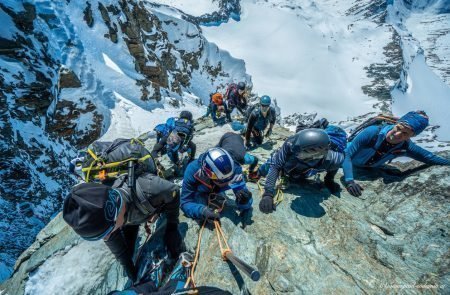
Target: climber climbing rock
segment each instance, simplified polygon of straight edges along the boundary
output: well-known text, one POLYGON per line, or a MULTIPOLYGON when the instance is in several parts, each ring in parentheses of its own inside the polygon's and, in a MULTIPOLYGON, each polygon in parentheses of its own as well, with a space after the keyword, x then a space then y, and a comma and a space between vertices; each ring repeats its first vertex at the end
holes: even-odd
POLYGON ((233 83, 232 83, 228 86, 225 94, 225 98, 227 106, 227 111, 230 115, 231 114, 235 108, 243 115, 245 115, 246 107, 247 109, 248 104, 247 100, 245 96, 246 83, 242 81, 237 84, 233 83))
POLYGON ((190 162, 195 158, 196 150, 196 144, 192 141, 194 134, 194 130, 192 113, 188 111, 182 111, 178 118, 169 118, 165 124, 160 124, 155 127, 155 131, 157 132, 157 141, 151 153, 153 158, 157 158, 159 154, 162 155, 166 154, 175 165, 175 176, 182 176, 187 165, 190 162), (185 157, 181 156, 186 153, 185 157))
POLYGON ((249 108, 249 112, 245 134, 245 144, 248 149, 252 148, 252 143, 258 145, 262 144, 265 135, 267 137, 271 135, 273 127, 275 123, 276 119, 276 115, 275 110, 271 105, 271 97, 265 95, 260 98, 260 104, 253 109, 249 108), (265 134, 264 133, 267 127, 269 126, 265 134))
POLYGON ((275 208, 274 195, 275 197, 275 185, 280 174, 288 177, 293 182, 297 182, 302 179, 316 175, 317 173, 326 171, 325 181, 325 185, 332 193, 336 193, 339 189, 339 185, 334 182, 334 178, 344 159, 344 151, 346 143, 346 134, 344 130, 336 126, 328 126, 325 130, 314 128, 302 130, 287 139, 283 145, 271 157, 267 162, 260 166, 258 170, 258 175, 266 177, 266 181, 262 198, 259 205, 261 212, 266 213, 271 213, 275 208))
MULTIPOLYGON (((396 121, 387 121, 380 124, 366 124, 365 128, 356 128, 360 131, 354 138, 348 145, 345 151, 345 159, 342 166, 343 168, 347 191, 354 196, 361 196, 363 188, 354 180, 353 171, 353 165, 360 167, 381 167, 387 162, 392 160, 397 157, 406 156, 427 164, 434 165, 450 165, 450 160, 438 156, 420 147, 412 142, 411 138, 420 134, 428 125, 429 119, 425 112, 421 111, 411 111, 396 121)), ((373 120, 370 122, 379 122, 373 120)))
POLYGON ((198 219, 210 219, 217 220, 221 217, 219 212, 208 207, 208 201, 213 195, 214 198, 223 197, 225 191, 232 189, 236 197, 237 206, 240 211, 250 209, 253 201, 251 192, 247 188, 242 173, 242 168, 225 149, 216 147, 210 149, 199 156, 200 157, 189 164, 184 175, 183 184, 181 192, 181 208, 185 215, 191 218, 198 219))
POLYGON ((135 188, 128 187, 126 179, 127 175, 118 178, 111 187, 97 183, 82 183, 74 186, 64 202, 63 211, 63 217, 67 224, 73 228, 76 233, 86 240, 90 241, 103 240, 124 268, 130 280, 137 282, 137 270, 132 259, 140 225, 152 219, 160 213, 164 213, 167 219, 167 223, 164 240, 171 257, 176 258, 184 249, 184 244, 178 230, 179 218, 179 206, 180 202, 178 186, 154 175, 146 173, 137 178, 135 182, 135 188))

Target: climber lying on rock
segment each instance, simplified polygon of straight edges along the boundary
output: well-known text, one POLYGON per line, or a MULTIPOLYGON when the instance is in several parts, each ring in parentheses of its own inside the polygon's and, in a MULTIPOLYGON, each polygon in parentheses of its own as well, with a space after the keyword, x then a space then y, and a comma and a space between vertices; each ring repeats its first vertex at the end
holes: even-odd
POLYGON ((64 202, 63 211, 63 219, 84 239, 90 241, 103 240, 124 268, 130 280, 137 282, 137 270, 132 259, 140 225, 150 220, 155 219, 159 214, 164 213, 167 219, 167 223, 164 240, 171 257, 176 259, 184 249, 184 244, 178 230, 179 220, 179 206, 180 202, 178 186, 168 181, 148 173, 142 175, 136 179, 135 190, 131 190, 126 183, 125 176, 118 178, 112 187, 97 183, 82 183, 73 187, 70 193, 64 202))
POLYGON ((217 203, 218 199, 225 200, 224 194, 227 190, 232 189, 236 197, 236 203, 239 211, 243 211, 251 208, 252 204, 252 194, 247 188, 242 173, 242 168, 233 158, 228 151, 222 148, 215 147, 200 155, 199 158, 190 163, 185 171, 181 193, 181 208, 185 215, 191 218, 198 219, 212 219, 216 220, 220 219, 220 212, 222 208, 217 203))
POLYGON ((292 182, 297 182, 301 180, 315 175, 321 172, 327 172, 325 178, 325 186, 333 193, 339 192, 339 185, 334 182, 334 178, 344 159, 344 151, 346 143, 346 134, 344 130, 336 126, 328 126, 325 130, 314 128, 302 130, 287 139, 283 145, 258 169, 258 176, 266 177, 266 181, 262 198, 259 205, 261 212, 266 213, 271 213, 275 208, 274 197, 276 193, 275 187, 277 179, 281 176, 287 177, 292 182))
POLYGON ((345 159, 343 165, 346 187, 349 193, 354 196, 361 196, 363 188, 359 184, 354 181, 353 172, 353 165, 360 167, 381 167, 387 162, 392 160, 397 157, 406 156, 426 164, 435 165, 450 165, 450 161, 434 154, 420 147, 412 142, 411 138, 420 134, 428 125, 429 119, 425 112, 419 111, 417 112, 410 112, 400 118, 397 122, 393 122, 374 125, 369 124, 359 132, 348 145, 345 151, 345 159))

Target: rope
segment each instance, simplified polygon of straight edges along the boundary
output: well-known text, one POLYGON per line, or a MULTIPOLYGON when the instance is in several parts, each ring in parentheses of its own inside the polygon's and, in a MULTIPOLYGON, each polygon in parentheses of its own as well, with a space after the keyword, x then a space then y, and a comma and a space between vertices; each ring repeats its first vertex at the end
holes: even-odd
MULTIPOLYGON (((277 192, 273 200, 274 200, 274 203, 277 207, 284 199, 284 193, 282 189, 282 185, 281 181, 276 185, 277 189, 277 192)), ((261 195, 263 194, 263 189, 261 183, 260 184, 261 179, 256 183, 257 185, 261 195)))
POLYGON ((189 278, 187 280, 185 284, 184 288, 188 288, 189 287, 189 283, 191 282, 194 288, 196 287, 194 275, 196 266, 197 265, 200 251, 200 248, 202 236, 207 220, 205 219, 200 229, 197 244, 195 256, 189 278))

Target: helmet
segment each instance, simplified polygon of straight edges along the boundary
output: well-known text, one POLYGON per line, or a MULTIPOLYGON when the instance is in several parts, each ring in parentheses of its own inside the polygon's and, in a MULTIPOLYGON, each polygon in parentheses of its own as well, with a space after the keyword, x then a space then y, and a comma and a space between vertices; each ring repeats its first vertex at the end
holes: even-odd
POLYGON ((328 152, 330 141, 328 134, 324 130, 315 128, 305 129, 297 133, 295 137, 294 147, 297 158, 303 161, 313 160, 317 160, 323 158, 328 152))
POLYGON ((192 121, 193 117, 192 113, 190 111, 185 110, 181 111, 181 112, 179 116, 179 118, 186 119, 190 121, 192 121))
POLYGON ((234 162, 231 156, 227 151, 221 148, 215 147, 209 149, 205 154, 202 160, 202 165, 201 169, 206 175, 210 179, 216 182, 220 183, 224 183, 228 182, 232 180, 234 176, 234 162))
POLYGON ((246 86, 246 83, 244 82, 239 82, 237 86, 238 90, 245 90, 246 86))
POLYGON ((260 104, 263 106, 270 106, 271 102, 271 98, 269 96, 265 95, 263 95, 260 99, 260 104))

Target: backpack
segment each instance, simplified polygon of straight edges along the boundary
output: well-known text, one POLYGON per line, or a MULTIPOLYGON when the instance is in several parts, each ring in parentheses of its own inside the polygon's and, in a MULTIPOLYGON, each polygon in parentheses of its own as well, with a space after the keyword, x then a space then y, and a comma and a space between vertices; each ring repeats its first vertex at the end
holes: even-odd
POLYGON ((331 150, 341 153, 343 153, 346 147, 347 143, 347 134, 344 129, 334 125, 328 125, 325 129, 325 131, 328 135, 330 139, 330 146, 331 150))
POLYGON ((237 91, 237 85, 234 83, 233 83, 229 85, 226 91, 224 98, 227 100, 229 99, 229 95, 231 91, 237 91))
POLYGON ((223 103, 223 97, 221 93, 216 93, 214 94, 213 94, 211 99, 214 104, 218 106, 222 105, 223 103))
POLYGON ((395 124, 396 124, 399 118, 387 115, 379 114, 378 116, 372 117, 368 119, 358 126, 353 130, 348 138, 348 142, 350 142, 360 133, 365 129, 370 126, 376 125, 395 124))
POLYGON ((194 131, 194 126, 192 121, 186 119, 178 118, 175 122, 173 130, 177 132, 178 133, 182 133, 186 135, 186 138, 191 137, 194 131))
POLYGON ((169 135, 172 130, 174 130, 176 122, 177 117, 172 117, 168 119, 167 119, 166 123, 162 123, 157 125, 154 129, 158 134, 159 132, 160 137, 164 137, 169 135))
POLYGON ((330 139, 330 146, 331 150, 338 152, 343 153, 346 147, 347 143, 347 134, 343 128, 334 125, 330 125, 327 119, 323 118, 318 120, 317 120, 311 124, 305 124, 300 121, 296 127, 296 133, 302 130, 307 129, 314 128, 323 129, 328 135, 330 139))
POLYGON ((153 158, 142 142, 136 139, 117 139, 112 142, 108 142, 96 141, 88 147, 82 166, 83 177, 85 182, 95 181, 100 182, 117 178, 121 175, 128 173, 130 178, 141 174, 146 171, 153 174, 157 174, 157 168, 153 158))

